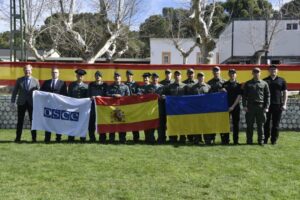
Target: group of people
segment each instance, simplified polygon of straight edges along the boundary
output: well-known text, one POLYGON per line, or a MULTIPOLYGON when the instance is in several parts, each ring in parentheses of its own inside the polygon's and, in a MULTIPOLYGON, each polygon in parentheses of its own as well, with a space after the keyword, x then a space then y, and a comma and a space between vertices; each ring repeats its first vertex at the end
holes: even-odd
MULTIPOLYGON (((200 72, 195 75, 195 71, 191 68, 187 69, 187 79, 182 82, 182 73, 178 70, 174 72, 174 77, 170 69, 165 69, 165 77, 161 82, 158 74, 148 72, 143 74, 143 83, 141 85, 134 81, 134 74, 132 70, 126 70, 126 81, 122 83, 122 78, 119 72, 114 72, 114 82, 109 84, 102 82, 102 74, 99 70, 94 73, 95 80, 88 84, 84 82, 85 70, 81 69, 76 69, 76 81, 72 82, 67 86, 66 82, 59 79, 59 70, 56 66, 52 68, 52 78, 44 82, 40 88, 38 80, 32 76, 32 66, 27 64, 24 68, 24 76, 17 79, 11 98, 12 105, 14 106, 18 95, 17 104, 18 117, 15 142, 21 142, 22 129, 25 113, 28 110, 30 121, 32 120, 33 101, 32 96, 34 90, 39 90, 68 96, 76 98, 91 98, 91 101, 96 97, 103 96, 118 98, 123 96, 138 95, 150 93, 155 93, 159 95, 159 113, 160 123, 157 131, 158 135, 156 139, 154 129, 144 131, 145 137, 145 142, 151 144, 157 143, 162 144, 167 142, 166 129, 165 96, 197 95, 202 94, 220 92, 227 92, 228 100, 228 109, 232 119, 233 131, 233 144, 239 144, 240 101, 246 113, 247 131, 246 129, 247 144, 253 144, 253 128, 255 121, 257 125, 258 144, 262 145, 267 144, 270 138, 272 144, 276 144, 279 134, 279 124, 282 111, 286 109, 287 105, 287 90, 286 81, 282 78, 278 76, 278 69, 276 65, 269 65, 269 76, 262 80, 261 77, 261 69, 256 67, 252 71, 252 79, 242 85, 237 80, 237 71, 231 68, 228 72, 229 79, 226 82, 221 76, 221 71, 220 67, 216 66, 212 68, 213 78, 206 83, 204 73, 200 72)), ((186 135, 174 136, 169 136, 169 143, 184 143, 187 141, 194 144, 204 143, 210 145, 215 143, 216 133, 202 134, 183 133, 186 135)), ((89 126, 89 142, 96 142, 95 132, 95 128, 96 113, 94 104, 92 101, 89 126)), ((100 143, 115 143, 115 133, 108 133, 108 141, 107 138, 107 133, 101 133, 100 129, 99 138, 100 143)), ((221 133, 221 143, 225 145, 230 143, 230 133, 221 133)), ((137 144, 140 140, 140 131, 133 131, 133 142, 137 144)), ((119 143, 126 143, 126 132, 119 132, 119 143)), ((51 133, 46 131, 44 140, 47 143, 51 141, 51 133)), ((36 130, 31 130, 32 142, 36 142, 36 130)), ((61 134, 56 134, 56 141, 61 142, 61 134)), ((75 138, 69 135, 68 141, 73 142, 75 138)), ((85 143, 86 138, 82 137, 80 140, 85 143)))

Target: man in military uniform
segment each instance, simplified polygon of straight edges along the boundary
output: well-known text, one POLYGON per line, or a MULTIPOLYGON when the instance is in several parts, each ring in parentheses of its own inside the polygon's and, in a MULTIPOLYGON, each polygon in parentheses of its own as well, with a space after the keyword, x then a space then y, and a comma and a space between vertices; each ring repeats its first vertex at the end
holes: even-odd
POLYGON ((252 71, 253 78, 245 83, 243 93, 243 101, 242 99, 244 109, 246 113, 246 117, 247 129, 246 133, 247 139, 247 144, 253 144, 253 127, 255 120, 257 125, 258 139, 258 144, 263 146, 264 141, 264 137, 263 126, 266 120, 266 114, 268 111, 270 103, 270 93, 268 84, 264 81, 260 79, 260 69, 255 67, 252 71))
MULTIPOLYGON (((193 85, 197 83, 197 80, 194 79, 194 74, 195 76, 194 69, 190 68, 188 69, 187 70, 187 79, 182 82, 185 84, 186 84, 188 94, 189 93, 191 92, 189 91, 193 85)), ((194 136, 192 135, 187 135, 187 136, 189 142, 193 142, 194 138, 194 136)))
MULTIPOLYGON (((226 91, 227 92, 228 100, 229 111, 232 118, 233 132, 233 140, 234 144, 238 144, 239 136, 239 131, 240 111, 240 102, 242 94, 241 84, 237 82, 236 77, 237 77, 236 70, 231 68, 228 72, 229 78, 229 80, 224 83, 223 87, 226 91)), ((229 144, 229 132, 225 137, 225 144, 229 144)))
POLYGON ((271 98, 270 99, 270 103, 269 112, 267 112, 267 117, 264 129, 265 136, 264 143, 267 144, 271 134, 271 144, 276 144, 279 134, 279 125, 281 117, 282 111, 287 109, 287 101, 288 97, 287 92, 287 88, 286 81, 282 78, 278 76, 278 69, 276 65, 271 65, 269 68, 269 74, 270 74, 267 78, 263 79, 268 83, 270 91, 271 98), (272 118, 272 127, 270 132, 270 124, 272 118))
MULTIPOLYGON (((15 142, 20 142, 22 133, 24 119, 26 111, 28 111, 30 122, 31 125, 32 123, 33 101, 33 91, 35 90, 39 90, 40 88, 39 82, 36 78, 32 77, 32 67, 31 65, 27 65, 23 68, 24 74, 25 75, 21 77, 16 80, 16 83, 12 93, 11 99, 11 103, 14 108, 15 108, 16 97, 18 96, 17 103, 17 116, 18 114, 17 122, 16 137, 15 142)), ((36 130, 31 130, 32 140, 32 142, 36 142, 36 130)))
MULTIPOLYGON (((76 75, 76 81, 70 83, 69 86, 68 91, 68 95, 69 97, 78 98, 88 98, 88 86, 87 84, 83 82, 84 78, 84 76, 86 73, 86 71, 82 69, 78 69, 75 71, 76 75)), ((74 136, 68 136, 68 140, 69 142, 73 142, 75 138, 74 136)), ((80 137, 80 141, 83 142, 85 142, 86 137, 80 137)))
MULTIPOLYGON (((102 81, 102 74, 100 71, 96 71, 94 77, 95 75, 95 81, 89 83, 88 88, 88 96, 93 100, 97 97, 106 96, 107 86, 107 84, 102 81)), ((96 110, 94 101, 92 101, 91 106, 90 118, 89 123, 89 134, 90 142, 95 142, 96 140, 95 136, 96 124, 95 126, 96 120, 96 110)), ((106 141, 106 133, 99 133, 99 139, 100 143, 105 143, 106 141)))
MULTIPOLYGON (((164 95, 175 96, 180 96, 187 95, 187 88, 185 84, 181 82, 182 77, 180 71, 175 71, 174 73, 174 77, 175 81, 165 88, 164 87, 163 93, 164 95)), ((176 143, 178 138, 178 136, 169 136, 170 143, 176 143)), ((185 143, 186 139, 185 135, 180 135, 179 143, 185 143)))
MULTIPOLYGON (((130 91, 128 86, 121 82, 121 76, 119 72, 115 72, 114 75, 114 83, 108 87, 107 93, 107 97, 108 96, 116 98, 119 98, 123 96, 130 96, 130 91)), ((123 144, 126 143, 126 132, 119 132, 119 142, 123 144)), ((109 133, 109 141, 110 143, 114 143, 115 141, 115 133, 109 133)))
MULTIPOLYGON (((202 72, 201 72, 197 74, 197 76, 198 82, 191 87, 188 94, 193 95, 206 94, 210 92, 210 88, 212 88, 207 84, 205 82, 205 74, 202 72)), ((202 142, 202 135, 200 134, 196 134, 198 135, 192 135, 192 137, 190 141, 193 142, 195 143, 193 144, 199 144, 199 142, 202 142)))
POLYGON ((170 69, 166 69, 165 72, 165 79, 161 81, 160 82, 161 85, 166 86, 167 86, 174 82, 174 80, 172 80, 172 71, 170 69))
MULTIPOLYGON (((126 76, 127 80, 125 83, 129 88, 131 96, 132 95, 137 95, 139 92, 139 86, 133 79, 134 74, 133 73, 131 70, 127 70, 126 72, 126 76)), ((133 137, 133 139, 134 143, 138 143, 139 141, 139 131, 132 131, 133 137)))
MULTIPOLYGON (((208 81, 208 83, 211 87, 211 88, 210 92, 212 93, 221 92, 224 84, 225 80, 221 78, 221 72, 219 67, 217 66, 216 66, 212 68, 213 77, 212 79, 208 81)), ((215 140, 215 134, 205 134, 204 137, 205 143, 208 144, 214 144, 215 140)), ((221 141, 222 143, 226 143, 226 138, 229 137, 225 134, 221 133, 221 141)))
MULTIPOLYGON (((46 80, 41 87, 41 91, 44 91, 58 94, 67 96, 67 86, 65 82, 61 80, 59 80, 59 70, 57 67, 53 67, 52 70, 52 79, 46 80)), ((46 131, 45 133, 45 137, 44 141, 47 143, 50 142, 51 138, 51 132, 46 131)), ((56 132, 56 142, 60 142, 61 140, 61 134, 57 134, 56 132)))

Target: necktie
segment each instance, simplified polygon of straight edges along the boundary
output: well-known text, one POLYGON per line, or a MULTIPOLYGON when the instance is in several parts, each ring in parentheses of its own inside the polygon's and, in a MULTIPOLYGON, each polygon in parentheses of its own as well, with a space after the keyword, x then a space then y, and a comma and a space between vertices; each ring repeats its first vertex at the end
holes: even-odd
POLYGON ((25 88, 25 90, 28 91, 29 89, 29 78, 27 76, 25 79, 25 84, 24 82, 25 88))
POLYGON ((55 86, 55 80, 52 80, 51 89, 52 90, 54 90, 55 86))

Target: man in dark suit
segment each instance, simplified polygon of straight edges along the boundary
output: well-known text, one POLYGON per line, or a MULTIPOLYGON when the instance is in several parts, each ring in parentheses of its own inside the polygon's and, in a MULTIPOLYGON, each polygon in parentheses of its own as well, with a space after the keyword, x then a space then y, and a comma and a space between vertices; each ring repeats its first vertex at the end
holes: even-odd
MULTIPOLYGON (((17 94, 18 96, 17 103, 17 107, 18 119, 17 124, 16 137, 15 142, 20 142, 22 133, 24 119, 26 111, 28 111, 30 122, 32 122, 33 100, 33 91, 35 90, 39 90, 40 88, 39 82, 36 78, 32 77, 32 66, 30 65, 26 65, 23 70, 24 70, 24 76, 17 79, 16 84, 14 88, 12 93, 11 100, 12 105, 15 105, 17 94)), ((36 132, 37 131, 33 130, 31 131, 32 137, 32 142, 36 142, 36 132)))
MULTIPOLYGON (((61 80, 59 80, 59 70, 57 67, 53 67, 52 70, 52 79, 46 80, 41 87, 41 91, 44 91, 59 94, 67 96, 67 86, 65 82, 61 80)), ((45 134, 45 140, 44 140, 46 143, 50 142, 51 138, 51 132, 46 131, 45 134)), ((56 134, 56 141, 59 142, 61 141, 61 134, 56 134)))

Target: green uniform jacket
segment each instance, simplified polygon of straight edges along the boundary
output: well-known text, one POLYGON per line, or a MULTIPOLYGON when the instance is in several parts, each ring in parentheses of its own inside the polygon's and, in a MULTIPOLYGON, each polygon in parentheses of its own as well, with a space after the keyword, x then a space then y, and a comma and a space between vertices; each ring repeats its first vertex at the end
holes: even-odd
POLYGON ((87 98, 88 96, 88 85, 84 83, 78 84, 77 81, 73 81, 75 82, 71 82, 68 89, 68 96, 75 98, 87 98))

